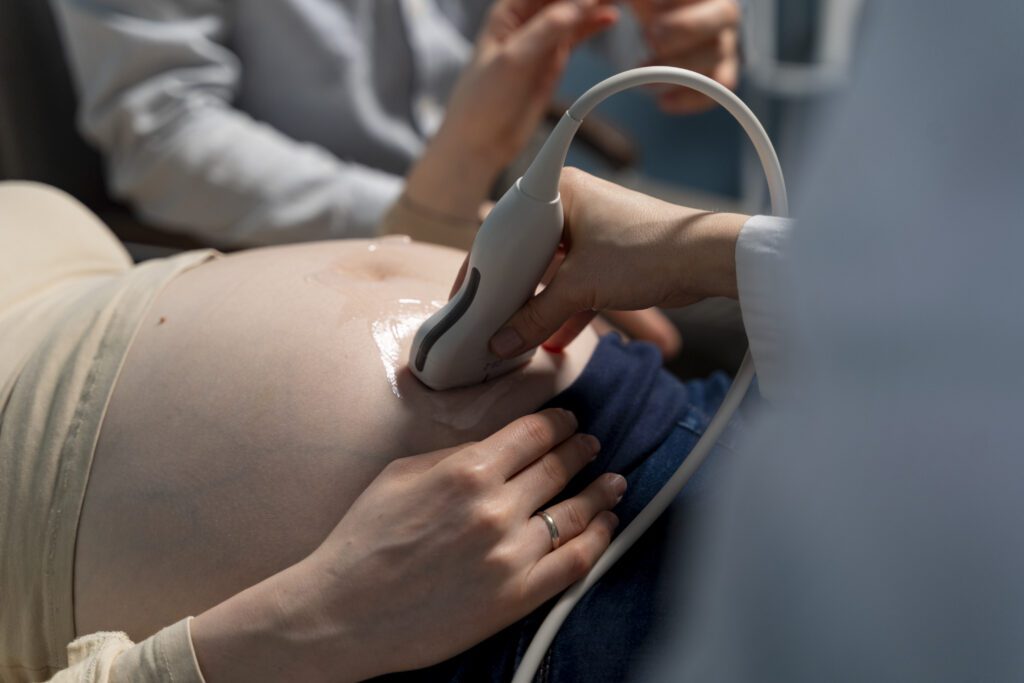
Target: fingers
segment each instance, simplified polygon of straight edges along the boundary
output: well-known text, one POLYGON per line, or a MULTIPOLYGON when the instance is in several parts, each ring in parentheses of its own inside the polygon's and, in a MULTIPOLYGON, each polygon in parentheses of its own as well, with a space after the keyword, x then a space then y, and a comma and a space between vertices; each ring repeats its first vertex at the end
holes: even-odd
POLYGON ((553 450, 573 434, 577 426, 576 418, 571 412, 556 408, 525 416, 514 421, 493 435, 452 458, 473 469, 488 468, 504 482, 553 450))
POLYGON ((614 7, 604 5, 594 0, 559 0, 548 3, 527 20, 524 26, 512 36, 509 42, 509 53, 526 61, 533 61, 544 57, 562 46, 572 46, 611 25, 617 20, 618 14, 614 7))
POLYGON ((566 252, 562 244, 559 246, 541 279, 541 283, 545 286, 548 286, 553 280, 566 257, 566 252))
POLYGON ((598 455, 600 445, 597 439, 591 435, 583 434, 576 434, 508 480, 508 484, 522 503, 522 507, 529 514, 561 492, 572 478, 598 455))
MULTIPOLYGON (((627 489, 627 482, 621 475, 609 473, 601 476, 593 482, 580 494, 544 510, 553 520, 557 528, 560 547, 580 535, 597 515, 604 511, 613 509, 621 499, 627 489)), ((540 558, 552 551, 552 539, 547 525, 541 517, 535 514, 528 521, 523 532, 526 537, 524 551, 528 557, 540 558)))
POLYGON ((618 8, 611 4, 612 0, 604 0, 600 6, 591 10, 590 15, 576 30, 570 41, 570 47, 574 47, 618 22, 620 15, 618 8))
POLYGON ((580 304, 582 291, 565 277, 563 268, 548 287, 527 302, 490 341, 490 350, 501 358, 512 358, 527 350, 538 346, 553 335, 575 314, 591 307, 580 304))
POLYGON ((656 57, 663 58, 689 52, 714 39, 723 32, 736 27, 740 18, 740 10, 735 0, 704 0, 706 1, 683 5, 660 13, 653 17, 647 27, 651 47, 656 57))
POLYGON ((631 338, 650 342, 658 346, 663 358, 670 359, 677 356, 682 347, 682 339, 675 325, 657 307, 634 311, 605 311, 602 315, 618 328, 631 338))
POLYGON ((593 519, 583 532, 557 549, 544 555, 530 571, 527 576, 527 591, 537 605, 541 604, 584 577, 594 565, 610 544, 613 532, 618 524, 618 518, 611 512, 602 511, 593 519))
MULTIPOLYGON (((736 87, 739 81, 739 60, 736 48, 737 37, 735 31, 727 31, 721 35, 715 43, 707 45, 691 53, 674 58, 665 59, 662 63, 687 68, 707 76, 732 89, 736 87)), ((706 110, 715 106, 714 101, 698 92, 688 88, 672 87, 664 89, 658 97, 659 106, 664 112, 672 114, 686 114, 706 110)))
POLYGON ((550 337, 543 343, 543 347, 548 351, 558 353, 562 352, 593 320, 597 314, 596 311, 582 311, 573 315, 550 337))

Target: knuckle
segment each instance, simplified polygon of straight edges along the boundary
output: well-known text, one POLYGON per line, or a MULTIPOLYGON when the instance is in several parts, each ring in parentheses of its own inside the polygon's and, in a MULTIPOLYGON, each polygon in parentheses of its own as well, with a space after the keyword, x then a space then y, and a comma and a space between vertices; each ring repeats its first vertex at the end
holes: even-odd
POLYGON ((487 489, 490 483, 490 468, 484 463, 475 463, 468 465, 463 465, 452 469, 450 474, 453 486, 458 490, 473 494, 481 492, 487 489))
POLYGON ((586 526, 586 521, 578 503, 572 501, 568 501, 565 506, 564 514, 566 519, 567 531, 575 535, 581 532, 586 526))
POLYGON ((587 552, 583 546, 576 546, 571 549, 567 548, 568 556, 568 573, 571 581, 575 582, 584 577, 592 568, 593 562, 591 555, 587 552))
POLYGON ((522 419, 521 426, 523 437, 534 445, 545 448, 552 443, 553 439, 552 429, 548 418, 540 414, 527 415, 522 419))
POLYGON ((584 434, 578 434, 573 440, 573 458, 580 467, 591 460, 591 456, 596 453, 592 444, 595 440, 594 437, 584 434))
POLYGON ((512 69, 516 64, 517 60, 515 56, 507 47, 495 51, 491 57, 491 67, 498 71, 507 71, 512 69))
POLYGON ((616 505, 619 502, 621 495, 615 487, 609 481, 603 488, 603 497, 605 509, 610 509, 616 505))
POLYGON ((381 471, 381 477, 394 478, 399 477, 404 475, 411 465, 410 458, 398 458, 387 463, 381 471))
POLYGON ((546 330, 545 317, 536 305, 528 304, 521 309, 521 321, 530 334, 535 336, 543 334, 546 330))
POLYGON ((472 514, 473 526, 487 535, 499 535, 506 530, 509 516, 503 507, 492 502, 484 505, 477 506, 472 514))
POLYGON ((539 460, 539 465, 542 471, 542 474, 545 479, 552 482, 557 485, 560 489, 568 479, 568 473, 564 465, 558 457, 553 455, 548 455, 539 460))
POLYGON ((489 571, 501 575, 508 575, 514 572, 518 565, 517 559, 515 554, 501 547, 497 547, 485 556, 484 561, 485 568, 489 571))
POLYGON ((611 307, 603 302, 603 298, 592 280, 584 280, 576 287, 579 303, 579 307, 583 310, 599 311, 611 307))
POLYGON ((596 537, 602 551, 610 544, 614 529, 618 522, 618 518, 612 513, 608 511, 600 513, 601 523, 596 525, 596 537))

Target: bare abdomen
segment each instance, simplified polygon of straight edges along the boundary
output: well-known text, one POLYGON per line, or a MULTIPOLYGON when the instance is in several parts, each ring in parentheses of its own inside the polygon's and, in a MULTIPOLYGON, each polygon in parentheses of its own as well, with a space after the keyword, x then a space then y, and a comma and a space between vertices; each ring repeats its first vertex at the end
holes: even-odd
POLYGON ((514 418, 533 410, 571 383, 588 360, 596 340, 589 332, 559 359, 541 353, 527 369, 480 387, 438 395, 424 388, 404 368, 409 339, 419 322, 445 300, 463 254, 438 247, 387 240, 323 243, 258 250, 220 259, 180 276, 158 297, 129 353, 103 425, 81 519, 76 553, 75 600, 77 631, 122 630, 139 639, 184 616, 197 613, 304 557, 324 538, 363 489, 390 460, 485 437, 514 418))

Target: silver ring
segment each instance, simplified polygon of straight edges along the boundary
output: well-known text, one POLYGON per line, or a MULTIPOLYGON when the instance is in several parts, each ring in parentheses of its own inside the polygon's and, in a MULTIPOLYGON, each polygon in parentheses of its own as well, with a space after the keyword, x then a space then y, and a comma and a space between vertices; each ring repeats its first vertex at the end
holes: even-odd
POLYGON ((554 550, 558 548, 560 544, 559 530, 553 518, 545 511, 541 511, 536 513, 545 523, 548 529, 551 538, 552 550, 554 550))

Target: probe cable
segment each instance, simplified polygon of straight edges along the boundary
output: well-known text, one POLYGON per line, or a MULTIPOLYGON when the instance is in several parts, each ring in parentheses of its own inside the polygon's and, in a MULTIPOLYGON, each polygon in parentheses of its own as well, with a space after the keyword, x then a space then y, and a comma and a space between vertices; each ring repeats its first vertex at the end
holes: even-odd
MULTIPOLYGON (((654 498, 612 542, 587 575, 564 593, 542 623, 526 652, 511 683, 531 683, 561 625, 581 598, 645 532, 673 501, 693 474, 705 460, 744 398, 754 377, 755 370, 748 350, 722 404, 697 444, 654 498)), ((753 113, 738 96, 712 79, 691 71, 673 67, 654 66, 634 69, 611 77, 592 87, 575 101, 551 135, 557 137, 560 127, 566 131, 561 158, 564 165, 564 155, 579 124, 589 112, 608 97, 624 90, 643 85, 666 84, 689 87, 709 97, 725 108, 739 123, 753 144, 766 176, 773 215, 788 216, 788 200, 782 171, 775 150, 765 130, 753 113)), ((522 180, 528 184, 529 171, 522 180)), ((560 172, 562 163, 555 167, 560 172)))

